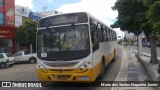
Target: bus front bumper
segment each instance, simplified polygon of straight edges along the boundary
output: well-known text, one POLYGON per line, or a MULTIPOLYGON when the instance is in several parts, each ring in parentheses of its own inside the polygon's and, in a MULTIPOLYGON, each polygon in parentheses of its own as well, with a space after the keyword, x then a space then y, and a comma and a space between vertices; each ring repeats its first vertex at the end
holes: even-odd
POLYGON ((48 81, 63 82, 91 82, 95 81, 95 78, 93 70, 94 71, 93 69, 88 69, 84 72, 62 72, 64 71, 60 72, 51 72, 48 70, 45 71, 47 72, 40 70, 42 69, 37 69, 38 77, 39 80, 42 81, 48 81))

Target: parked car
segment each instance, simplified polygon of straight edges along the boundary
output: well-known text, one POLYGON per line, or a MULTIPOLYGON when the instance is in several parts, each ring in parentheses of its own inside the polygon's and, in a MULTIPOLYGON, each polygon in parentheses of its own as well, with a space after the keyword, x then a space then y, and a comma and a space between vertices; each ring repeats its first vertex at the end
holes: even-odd
POLYGON ((10 53, 0 53, 0 68, 5 68, 9 66, 12 66, 15 62, 13 55, 10 53))
POLYGON ((160 42, 156 42, 156 45, 160 47, 160 42))
POLYGON ((146 45, 149 49, 150 47, 150 42, 146 42, 146 45))
POLYGON ((18 52, 15 54, 14 55, 15 62, 27 61, 31 63, 36 63, 37 61, 37 54, 36 53, 32 53, 32 54, 28 52, 24 51, 19 51, 21 52, 18 52))
POLYGON ((138 45, 137 42, 134 42, 133 45, 136 46, 138 45))

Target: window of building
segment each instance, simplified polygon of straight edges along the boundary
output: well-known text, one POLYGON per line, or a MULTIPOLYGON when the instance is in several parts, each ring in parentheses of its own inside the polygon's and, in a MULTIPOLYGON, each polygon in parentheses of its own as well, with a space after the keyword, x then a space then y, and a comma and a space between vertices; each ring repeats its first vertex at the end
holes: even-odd
POLYGON ((0 6, 4 5, 4 0, 0 0, 0 6))
POLYGON ((4 25, 4 13, 0 13, 0 25, 4 25))

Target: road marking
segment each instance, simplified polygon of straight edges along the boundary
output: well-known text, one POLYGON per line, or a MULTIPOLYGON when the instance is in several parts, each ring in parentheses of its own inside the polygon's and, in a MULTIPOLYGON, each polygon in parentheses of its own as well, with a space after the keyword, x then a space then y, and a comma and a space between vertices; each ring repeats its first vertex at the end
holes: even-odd
POLYGON ((115 81, 117 80, 121 70, 122 66, 124 59, 123 61, 124 57, 124 49, 125 48, 121 47, 123 52, 122 56, 122 60, 121 64, 120 69, 116 78, 115 81))

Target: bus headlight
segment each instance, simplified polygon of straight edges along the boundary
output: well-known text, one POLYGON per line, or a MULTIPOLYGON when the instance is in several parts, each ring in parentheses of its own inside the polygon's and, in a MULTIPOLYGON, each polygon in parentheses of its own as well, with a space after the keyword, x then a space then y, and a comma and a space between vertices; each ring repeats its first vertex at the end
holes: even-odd
POLYGON ((48 72, 44 66, 42 64, 38 63, 37 65, 37 69, 40 69, 41 72, 43 72, 47 73, 48 72))
POLYGON ((88 69, 89 68, 91 67, 91 62, 86 62, 84 63, 78 68, 76 72, 86 72, 88 69))

